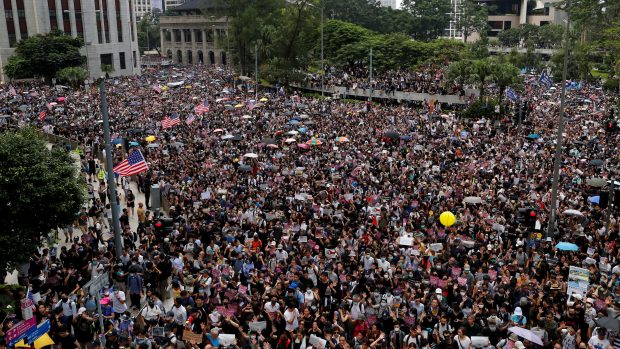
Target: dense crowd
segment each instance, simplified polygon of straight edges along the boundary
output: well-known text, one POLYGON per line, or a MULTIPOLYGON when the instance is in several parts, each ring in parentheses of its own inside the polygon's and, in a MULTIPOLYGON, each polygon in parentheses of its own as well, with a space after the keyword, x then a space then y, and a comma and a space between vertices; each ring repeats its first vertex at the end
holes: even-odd
MULTIPOLYGON (((447 78, 447 66, 439 65, 429 64, 414 70, 402 69, 377 72, 373 72, 373 77, 371 82, 368 67, 359 67, 340 69, 328 69, 323 82, 326 89, 335 86, 340 86, 345 87, 349 90, 361 89, 366 90, 371 89, 374 91, 384 91, 387 96, 397 91, 402 92, 409 92, 448 95, 463 95, 465 90, 465 86, 459 85, 447 78)), ((321 85, 321 75, 310 75, 306 77, 306 83, 311 87, 315 89, 320 89, 321 85)))
MULTIPOLYGON (((549 214, 559 93, 532 82, 530 90, 531 112, 518 127, 510 117, 492 119, 460 119, 450 113, 440 115, 420 106, 374 104, 366 110, 364 104, 307 98, 300 94, 259 91, 258 98, 225 70, 188 67, 144 72, 141 76, 106 80, 113 139, 126 139, 112 154, 104 154, 98 89, 58 89, 36 84, 14 85, 18 98, 2 87, 0 109, 21 127, 32 123, 48 132, 74 140, 80 145, 84 174, 88 181, 90 199, 73 226, 64 227, 66 243, 58 250, 45 248, 33 254, 29 265, 20 270, 22 284, 28 284, 37 304, 36 319, 52 319, 51 336, 62 349, 98 347, 104 339, 106 348, 212 348, 216 347, 305 349, 310 348, 437 348, 470 349, 476 347, 594 349, 620 348, 616 316, 620 315, 620 267, 617 211, 606 221, 607 211, 591 199, 607 189, 605 185, 590 186, 595 177, 607 181, 618 164, 618 133, 603 132, 614 97, 591 85, 569 92, 559 191, 559 215, 552 236, 545 237, 549 214), (150 170, 132 178, 117 178, 119 199, 122 204, 123 255, 116 259, 110 229, 109 195, 101 158, 112 155, 117 163, 132 151, 141 150, 150 170), (95 301, 79 290, 90 279, 108 271, 110 288, 101 292, 106 337, 100 337, 95 301), (584 269, 588 287, 568 296, 570 266, 584 269), (184 120, 207 99, 210 110, 188 125, 184 120), (159 184, 164 201, 160 210, 152 206, 152 184, 159 184), (523 209, 533 209, 539 222, 534 228, 524 224, 523 209), (439 222, 440 213, 452 211, 458 222, 447 228, 439 222), (183 122, 163 130, 161 119, 176 113, 183 122), (155 227, 159 212, 174 220, 171 229, 155 227), (559 242, 576 244, 576 251, 556 247, 559 242), (50 109, 43 123, 39 120, 40 108, 50 109), (145 193, 146 202, 138 201, 134 189, 145 193), (129 223, 131 215, 139 217, 136 230, 129 223)), ((417 73, 393 72, 382 84, 404 90, 425 91, 425 85, 451 84, 437 72, 417 73)), ((358 73, 346 83, 364 85, 358 73)))

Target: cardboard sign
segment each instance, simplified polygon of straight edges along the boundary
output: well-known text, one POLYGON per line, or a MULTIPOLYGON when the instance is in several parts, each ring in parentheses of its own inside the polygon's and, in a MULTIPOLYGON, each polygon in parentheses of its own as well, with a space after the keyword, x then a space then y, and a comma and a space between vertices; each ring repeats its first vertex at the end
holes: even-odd
POLYGON ((219 334, 218 339, 219 337, 219 343, 221 347, 225 347, 236 344, 235 335, 233 334, 219 334))
POLYGON ((197 334, 191 331, 192 330, 185 329, 183 332, 183 339, 184 341, 193 342, 197 344, 203 343, 202 342, 202 334, 197 334))
POLYGON ((459 286, 466 286, 467 284, 467 279, 464 277, 459 277, 457 278, 459 286))
POLYGON ((404 246, 412 246, 413 244, 413 238, 409 236, 404 236, 399 238, 399 245, 404 246))
POLYGON ((255 322, 249 322, 248 324, 250 331, 260 332, 267 328, 267 322, 265 321, 257 321, 255 322))
POLYGON ((452 279, 453 278, 457 278, 461 275, 462 271, 462 268, 458 267, 453 267, 451 270, 452 279))
POLYGON ((244 285, 239 285, 239 287, 238 292, 242 294, 246 294, 247 292, 248 287, 244 285))
POLYGON ((313 334, 311 334, 309 339, 309 343, 314 347, 316 347, 325 348, 327 341, 324 339, 317 336, 313 334))
POLYGON ((415 326, 415 317, 411 316, 403 316, 403 317, 405 324, 411 327, 411 326, 415 326))

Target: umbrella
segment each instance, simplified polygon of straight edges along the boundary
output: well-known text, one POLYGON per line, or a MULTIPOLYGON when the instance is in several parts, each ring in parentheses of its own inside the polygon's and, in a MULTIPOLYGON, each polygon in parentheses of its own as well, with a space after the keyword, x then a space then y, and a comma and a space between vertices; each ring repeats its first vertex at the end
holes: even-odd
POLYGON ((266 145, 272 144, 276 144, 278 142, 273 138, 265 138, 260 141, 260 142, 266 145))
POLYGON ((266 146, 273 149, 277 149, 278 147, 278 145, 274 144, 269 144, 266 146))
POLYGON ((533 134, 529 134, 526 138, 535 140, 536 139, 540 138, 541 137, 540 134, 531 133, 533 134))
POLYGON ((305 143, 302 143, 297 145, 299 148, 305 149, 309 149, 310 147, 309 145, 305 143))
POLYGON ((120 138, 115 138, 117 139, 113 139, 111 142, 112 145, 115 145, 122 144, 123 140, 120 138))
MULTIPOLYGON (((53 345, 55 344, 51 337, 50 338, 49 334, 45 333, 40 337, 35 340, 33 344, 35 349, 40 349, 44 347, 53 345)), ((32 344, 28 343, 25 343, 23 339, 21 341, 16 344, 15 343, 15 348, 30 348, 32 344)))
POLYGON ((414 146, 414 150, 419 151, 420 151, 424 150, 424 146, 423 146, 419 144, 414 146))
POLYGON ((172 143, 173 146, 178 147, 183 147, 184 145, 184 143, 180 142, 176 142, 172 143))
POLYGON ((135 146, 135 147, 139 146, 139 143, 135 142, 131 141, 133 142, 129 142, 130 147, 131 146, 135 146))
POLYGON ((582 214, 580 211, 573 209, 568 209, 563 212, 563 214, 573 216, 583 216, 583 212, 582 214))
POLYGON ((594 204, 600 204, 600 196, 591 196, 593 197, 589 197, 588 200, 589 201, 594 204))
POLYGON ((510 332, 514 333, 518 336, 527 340, 531 342, 542 346, 543 342, 541 338, 530 330, 524 328, 513 326, 515 327, 512 327, 508 328, 508 332, 510 332))
POLYGON ((228 110, 234 110, 235 108, 235 107, 229 104, 227 104, 226 106, 225 104, 225 109, 228 110))
POLYGON ((292 119, 288 121, 289 124, 294 125, 299 124, 300 122, 300 121, 296 119, 292 119))
POLYGON ((243 139, 242 136, 238 135, 236 135, 232 137, 231 140, 234 141, 241 141, 243 139))
POLYGON ((594 178, 587 180, 586 184, 593 187, 604 187, 606 184, 606 180, 603 178, 594 178))
POLYGON ((234 138, 234 135, 228 134, 221 137, 222 140, 226 140, 234 138))
POLYGON ((409 135, 402 135, 404 136, 400 136, 400 139, 404 141, 409 141, 413 138, 409 135))
POLYGON ((560 250, 565 251, 578 251, 579 249, 579 248, 576 244, 567 242, 559 242, 555 247, 560 250))
POLYGON ((341 143, 345 142, 349 142, 349 139, 347 137, 341 136, 342 137, 338 137, 337 136, 336 141, 341 143))
POLYGON ((224 132, 224 130, 220 128, 213 130, 214 133, 220 132, 224 132))
POLYGON ((152 135, 148 136, 144 139, 148 142, 152 142, 156 140, 156 137, 152 135))
POLYGON ((386 138, 394 139, 398 139, 400 136, 398 132, 394 131, 386 131, 388 132, 384 132, 383 136, 386 138))
POLYGON ((268 99, 264 97, 259 100, 261 102, 267 102, 268 100, 268 99))
POLYGON ((589 161, 589 163, 588 164, 592 166, 602 166, 604 163, 604 161, 600 159, 596 159, 589 161))
POLYGON ((296 139, 292 138, 288 138, 283 142, 289 143, 296 142, 296 139))
POLYGON ((617 318, 609 317, 601 317, 603 318, 596 319, 595 322, 598 326, 605 328, 611 331, 616 332, 620 331, 620 324, 618 319, 617 318))
POLYGON ((288 135, 296 135, 300 132, 293 130, 286 133, 288 135))
POLYGON ((315 138, 313 138, 309 140, 306 143, 306 144, 311 145, 321 145, 322 143, 319 139, 315 138))
POLYGON ((473 196, 468 196, 470 197, 466 197, 464 200, 465 203, 474 204, 480 204, 482 203, 482 199, 481 197, 473 196))
POLYGON ((306 131, 307 131, 305 127, 302 127, 297 130, 302 133, 306 133, 306 131))
POLYGON ((254 153, 247 153, 242 156, 244 157, 256 159, 254 158, 258 158, 258 155, 254 153))
POLYGON ((309 115, 307 114, 302 114, 296 117, 298 119, 308 119, 309 117, 309 115))
POLYGON ((243 114, 242 119, 250 119, 253 117, 250 115, 246 115, 248 114, 244 115, 243 114))
POLYGON ((250 172, 252 170, 252 166, 248 165, 240 165, 238 169, 243 172, 250 172))
POLYGON ((235 104, 234 108, 242 108, 244 105, 240 103, 236 105, 235 104))
POLYGON ((147 144, 147 148, 158 148, 159 146, 159 144, 157 143, 152 143, 148 145, 147 144))

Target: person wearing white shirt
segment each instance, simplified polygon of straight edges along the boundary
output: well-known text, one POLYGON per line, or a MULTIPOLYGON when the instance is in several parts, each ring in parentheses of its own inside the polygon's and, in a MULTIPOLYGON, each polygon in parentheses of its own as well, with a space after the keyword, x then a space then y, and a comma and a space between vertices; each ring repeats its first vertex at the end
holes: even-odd
POLYGON ((290 332, 296 330, 299 326, 299 311, 294 306, 289 304, 287 307, 286 311, 284 313, 284 318, 286 322, 285 329, 290 332))
POLYGON ((276 254, 275 252, 276 260, 277 262, 284 261, 288 258, 288 252, 284 250, 283 249, 283 245, 281 244, 280 243, 277 247, 276 254))
POLYGON ((363 264, 364 268, 365 271, 370 270, 372 266, 375 262, 375 259, 371 256, 369 251, 366 251, 365 255, 361 259, 361 263, 363 264))
POLYGON ((267 302, 264 306, 265 311, 271 316, 272 316, 280 310, 280 302, 279 304, 275 298, 270 301, 272 302, 267 302))
POLYGON ((146 307, 142 310, 141 314, 146 321, 149 322, 155 321, 162 315, 162 311, 160 307, 157 306, 153 300, 149 300, 146 307))
POLYGON ((126 297, 124 292, 119 290, 114 290, 114 291, 110 296, 112 303, 113 310, 115 314, 120 316, 122 314, 127 311, 128 308, 126 302, 126 297))
POLYGON ((601 327, 597 327, 593 332, 593 336, 589 339, 588 344, 588 348, 591 349, 606 349, 610 346, 610 342, 607 338, 606 333, 607 335, 606 329, 601 327))
POLYGON ((66 326, 70 326, 71 322, 72 322, 73 318, 77 316, 77 309, 75 301, 69 299, 67 294, 63 293, 60 300, 54 305, 54 308, 62 307, 63 313, 62 319, 62 323, 66 326))

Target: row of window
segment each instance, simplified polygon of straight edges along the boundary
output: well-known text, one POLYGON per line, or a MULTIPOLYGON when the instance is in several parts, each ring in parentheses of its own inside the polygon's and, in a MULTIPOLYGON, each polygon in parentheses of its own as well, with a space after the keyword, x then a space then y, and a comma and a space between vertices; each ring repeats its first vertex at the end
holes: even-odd
MULTIPOLYGON (((100 54, 100 64, 103 65, 108 65, 115 69, 113 54, 111 53, 107 53, 109 54, 100 54)), ((123 70, 127 69, 126 54, 125 52, 119 52, 119 61, 120 69, 123 70)), ((137 67, 136 52, 137 51, 132 51, 132 57, 133 67, 135 68, 137 67)))

